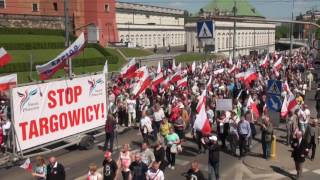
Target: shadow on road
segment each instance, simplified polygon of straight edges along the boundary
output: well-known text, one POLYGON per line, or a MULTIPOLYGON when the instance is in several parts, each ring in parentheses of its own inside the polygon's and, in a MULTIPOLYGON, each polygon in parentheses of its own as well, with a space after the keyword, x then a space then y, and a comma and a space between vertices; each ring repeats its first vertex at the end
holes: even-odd
POLYGON ((278 173, 287 177, 293 180, 295 180, 295 175, 294 175, 279 167, 271 165, 270 167, 272 168, 274 172, 278 173))

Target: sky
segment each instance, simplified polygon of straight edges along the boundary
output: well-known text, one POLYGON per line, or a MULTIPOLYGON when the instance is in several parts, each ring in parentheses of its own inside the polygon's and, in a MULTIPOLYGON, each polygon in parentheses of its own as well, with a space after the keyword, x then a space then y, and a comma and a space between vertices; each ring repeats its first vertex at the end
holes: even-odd
MULTIPOLYGON (((271 19, 291 19, 292 8, 295 16, 299 15, 300 13, 304 14, 308 10, 315 9, 320 10, 320 0, 254 0, 248 0, 251 4, 259 12, 264 16, 271 19), (294 9, 293 6, 293 1, 294 1, 294 9)), ((204 7, 210 0, 118 0, 124 2, 130 2, 148 4, 159 6, 168 7, 187 10, 192 13, 198 12, 200 8, 204 7)), ((232 0, 225 0, 228 1, 234 1, 232 0)), ((240 1, 242 0, 237 0, 240 1)))

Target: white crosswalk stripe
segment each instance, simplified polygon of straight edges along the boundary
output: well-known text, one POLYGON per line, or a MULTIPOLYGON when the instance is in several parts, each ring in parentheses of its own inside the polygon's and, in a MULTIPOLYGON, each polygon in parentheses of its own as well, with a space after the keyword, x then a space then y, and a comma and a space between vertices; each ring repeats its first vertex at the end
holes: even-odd
POLYGON ((315 170, 311 171, 316 174, 319 174, 320 176, 320 169, 315 170))

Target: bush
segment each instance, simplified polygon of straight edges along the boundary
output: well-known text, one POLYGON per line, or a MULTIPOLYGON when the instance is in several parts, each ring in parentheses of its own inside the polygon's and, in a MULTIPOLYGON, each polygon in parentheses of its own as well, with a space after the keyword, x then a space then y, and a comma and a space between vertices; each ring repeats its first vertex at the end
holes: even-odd
MULTIPOLYGON (((99 65, 103 65, 105 62, 105 58, 103 57, 98 57, 94 58, 81 58, 73 59, 72 62, 72 66, 75 67, 94 66, 99 65)), ((5 66, 5 68, 0 68, 0 73, 6 73, 21 72, 30 71, 30 62, 19 62, 15 63, 10 63, 5 66)), ((40 65, 46 63, 44 62, 37 62, 33 64, 33 70, 35 70, 36 65, 40 65)))
POLYGON ((25 34, 42 35, 53 35, 64 36, 64 30, 45 29, 23 28, 8 28, 4 27, 6 28, 0 28, 0 34, 25 34))
POLYGON ((45 42, 34 42, 30 43, 2 43, 1 46, 8 50, 24 50, 41 49, 61 49, 65 48, 63 42, 49 42, 51 43, 45 42))
POLYGON ((118 57, 111 54, 104 49, 106 48, 104 48, 99 44, 95 43, 93 44, 88 44, 87 47, 90 48, 94 48, 98 51, 107 59, 109 64, 117 64, 118 60, 119 61, 118 57))

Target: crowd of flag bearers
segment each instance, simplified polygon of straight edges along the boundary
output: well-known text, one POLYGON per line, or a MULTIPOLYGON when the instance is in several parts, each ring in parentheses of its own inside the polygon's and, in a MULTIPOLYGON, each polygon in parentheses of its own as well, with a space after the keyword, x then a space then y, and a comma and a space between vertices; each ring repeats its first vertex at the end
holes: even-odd
MULTIPOLYGON (((198 147, 198 153, 208 153, 208 179, 220 179, 219 167, 220 161, 220 150, 225 149, 241 159, 249 152, 254 138, 257 133, 256 127, 261 128, 261 137, 263 157, 269 160, 271 152, 271 146, 274 130, 274 120, 270 118, 271 111, 267 105, 267 89, 268 80, 278 80, 282 82, 281 96, 283 100, 280 114, 287 124, 288 144, 292 144, 293 150, 292 156, 297 168, 297 177, 301 175, 302 164, 308 152, 312 151, 314 160, 315 140, 318 138, 312 124, 317 124, 315 119, 311 118, 310 111, 304 102, 306 93, 310 85, 308 77, 311 73, 313 59, 306 50, 299 49, 292 56, 275 52, 257 56, 242 56, 234 59, 230 58, 222 61, 206 61, 183 65, 174 61, 166 68, 159 63, 157 67, 138 66, 135 59, 130 60, 121 70, 120 74, 110 80, 108 90, 109 113, 106 125, 106 142, 103 148, 106 152, 103 164, 103 173, 99 175, 96 165, 90 165, 88 179, 134 179, 161 180, 165 179, 167 169, 174 170, 176 158, 184 149, 184 143, 189 140, 194 141, 198 147), (122 126, 135 127, 141 132, 142 140, 141 151, 130 152, 129 142, 124 145, 120 152, 118 160, 112 160, 115 124, 122 126), (231 108, 226 110, 217 110, 217 101, 223 99, 230 99, 232 103, 231 108), (236 153, 238 147, 241 153, 236 153)), ((199 167, 199 162, 195 161, 185 175, 187 179, 205 179, 205 176, 199 167)))

